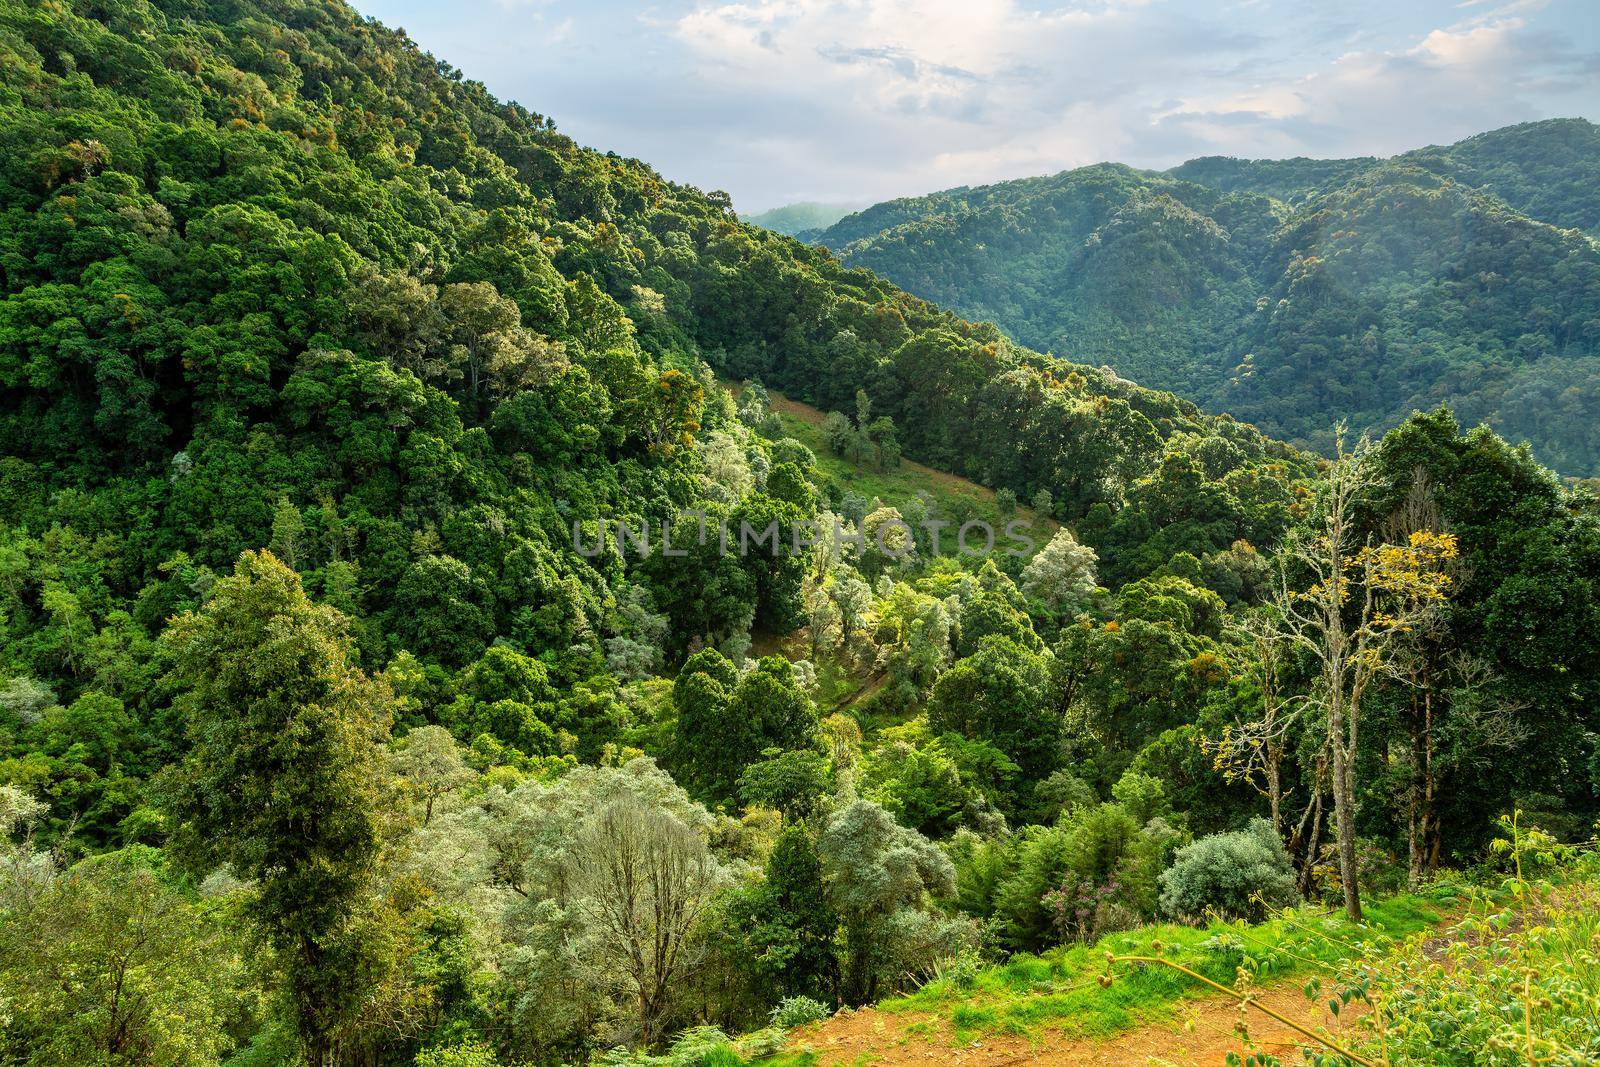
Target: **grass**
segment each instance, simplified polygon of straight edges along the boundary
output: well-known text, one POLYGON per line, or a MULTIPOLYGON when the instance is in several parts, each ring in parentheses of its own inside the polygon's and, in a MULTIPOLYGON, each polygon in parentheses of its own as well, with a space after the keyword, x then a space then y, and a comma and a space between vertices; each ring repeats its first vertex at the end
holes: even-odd
POLYGON ((1441 886, 1422 895, 1406 894, 1369 906, 1366 923, 1357 926, 1323 909, 1295 908, 1259 924, 1216 921, 1203 928, 1158 924, 1108 936, 1095 944, 1058 949, 1041 955, 1022 955, 963 978, 938 978, 911 994, 880 1003, 878 1009, 888 1012, 933 1012, 948 1020, 955 1041, 963 1043, 990 1034, 1036 1035, 1045 1028, 1068 1037, 1105 1037, 1175 1013, 1185 999, 1208 994, 1205 985, 1168 967, 1119 965, 1108 973, 1107 956, 1161 956, 1222 984, 1233 984, 1241 969, 1256 983, 1332 966, 1437 924, 1461 892, 1453 886, 1441 886))
MULTIPOLYGON (((1111 962, 1112 958, 1144 956, 1175 962, 1217 983, 1240 989, 1305 975, 1307 996, 1367 1000, 1382 1007, 1358 1018, 1357 1026, 1382 1027, 1357 1048, 1392 1067, 1436 1067, 1440 1064, 1573 1064, 1600 1062, 1600 861, 1590 857, 1554 884, 1517 882, 1495 892, 1448 883, 1368 904, 1366 922, 1354 925, 1326 908, 1289 909, 1259 924, 1216 921, 1204 927, 1149 926, 1039 955, 1022 955, 964 976, 937 978, 911 994, 879 1003, 879 1011, 923 1016, 902 1028, 901 1038, 934 1039, 948 1027, 953 1046, 996 1034, 1036 1037, 1045 1029, 1062 1036, 1105 1038, 1176 1015, 1186 1000, 1212 993, 1205 984, 1167 966, 1111 962)), ((810 1067, 816 1056, 804 1048, 742 1059, 728 1041, 718 1054, 735 1057, 682 1060, 683 1067, 721 1067, 745 1062, 774 1067, 810 1067)), ((869 1049, 853 1062, 865 1066, 877 1058, 869 1049)))
MULTIPOLYGON (((1159 955, 1224 985, 1235 986, 1242 971, 1253 985, 1315 972, 1336 973, 1341 965, 1360 958, 1374 959, 1413 936, 1435 927, 1467 900, 1466 888, 1443 882, 1418 894, 1404 894, 1367 905, 1365 923, 1353 924, 1325 908, 1289 909, 1261 923, 1215 921, 1206 926, 1152 925, 1105 937, 1093 945, 1068 946, 1039 955, 1018 955, 969 975, 934 979, 913 993, 877 1003, 877 1011, 924 1016, 904 1028, 903 1035, 934 1039, 947 1022, 952 1047, 1001 1034, 1035 1039, 1045 1030, 1064 1037, 1108 1037, 1176 1015, 1187 1000, 1212 994, 1206 985, 1168 967, 1108 963, 1108 957, 1159 955)), ((813 1061, 803 1049, 749 1061, 764 1067, 803 1067, 813 1061)), ((859 1063, 871 1063, 871 1053, 864 1053, 859 1063)))
MULTIPOLYGON (((1041 547, 1060 525, 1037 515, 1031 508, 1019 507, 1013 514, 1003 514, 992 491, 970 480, 905 459, 894 469, 880 471, 870 464, 860 464, 829 452, 822 429, 823 412, 771 391, 772 408, 782 425, 783 435, 801 441, 817 455, 817 469, 844 490, 852 491, 870 501, 875 497, 892 507, 911 501, 922 491, 930 495, 940 516, 965 516, 989 523, 998 532, 1013 518, 1032 523, 1032 536, 1041 547)), ((947 552, 954 550, 954 530, 946 531, 947 552)))

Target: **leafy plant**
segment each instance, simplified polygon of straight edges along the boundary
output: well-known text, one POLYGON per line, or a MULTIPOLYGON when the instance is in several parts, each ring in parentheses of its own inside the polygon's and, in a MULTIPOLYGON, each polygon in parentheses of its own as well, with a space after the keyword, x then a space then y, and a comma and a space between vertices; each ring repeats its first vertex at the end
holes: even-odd
POLYGON ((1256 818, 1246 830, 1207 836, 1179 850, 1172 866, 1160 876, 1162 913, 1175 917, 1198 916, 1210 909, 1232 916, 1259 916, 1267 907, 1288 903, 1295 895, 1294 871, 1280 839, 1267 821, 1256 818))
POLYGON ((773 1025, 784 1028, 797 1027, 828 1018, 832 1014, 827 1006, 820 1001, 804 995, 785 997, 769 1012, 773 1025))

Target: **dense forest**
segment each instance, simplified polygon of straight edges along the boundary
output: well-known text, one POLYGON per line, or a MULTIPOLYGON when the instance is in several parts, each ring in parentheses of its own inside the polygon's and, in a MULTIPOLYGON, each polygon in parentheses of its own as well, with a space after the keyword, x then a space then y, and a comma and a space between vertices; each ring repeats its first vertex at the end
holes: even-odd
MULTIPOLYGON (((740 1061, 718 1034, 758 1033, 777 1054, 788 1026, 992 964, 1164 919, 1251 918, 1293 901, 1325 902, 1359 922, 1367 899, 1486 863, 1510 812, 1555 841, 1582 841, 1599 811, 1600 521, 1592 494, 1567 487, 1528 452, 1437 408, 1322 460, 1172 395, 1032 351, 812 246, 738 221, 727 196, 672 183, 640 162, 592 151, 335 0, 0 0, 0 1064, 487 1066, 570 1062, 653 1063, 661 1050, 710 1041, 707 1064, 740 1061), (864 492, 903 456, 993 489, 984 497, 864 492), (827 413, 815 448, 796 438, 775 411, 774 391, 827 413), (1009 522, 1032 534, 1024 551, 956 549, 1009 522), (766 551, 725 551, 706 528, 770 533, 766 551), (625 535, 657 530, 654 552, 625 535)), ((1530 239, 1528 271, 1543 271, 1546 232, 1439 178, 1441 212, 1466 198, 1530 239)), ((1540 175, 1520 181, 1485 152, 1471 165, 1530 206, 1558 196, 1540 175)), ((1161 195, 1137 206, 1203 237, 1217 224, 1161 195)), ((1259 193, 1212 193, 1262 205, 1264 246, 1292 217, 1259 193)), ((1149 179, 1109 168, 1092 176, 1106 199, 1149 179)), ((1420 180, 1402 167, 1358 179, 1402 191, 1420 180)))
POLYGON ((975 318, 994 320, 1024 344, 1074 360, 1108 365, 1121 374, 1245 419, 1300 446, 1328 452, 1334 418, 1380 433, 1416 410, 1448 404, 1468 423, 1485 422, 1512 441, 1532 443, 1536 458, 1569 476, 1600 470, 1600 127, 1575 118, 1527 124, 1387 159, 1249 161, 1208 156, 1159 174, 1106 163, 1059 174, 886 202, 804 235, 926 297, 975 318))

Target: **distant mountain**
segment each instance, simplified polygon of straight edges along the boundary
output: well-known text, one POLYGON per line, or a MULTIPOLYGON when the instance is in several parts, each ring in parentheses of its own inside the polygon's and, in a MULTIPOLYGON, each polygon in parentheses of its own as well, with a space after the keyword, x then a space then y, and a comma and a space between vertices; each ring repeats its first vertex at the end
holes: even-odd
POLYGON ((742 221, 787 235, 793 236, 827 228, 846 216, 861 209, 864 205, 860 203, 834 203, 800 202, 775 208, 753 215, 741 216, 742 221))
POLYGON ((910 290, 971 317, 993 319, 1021 342, 1078 361, 1108 364, 1120 374, 1255 422, 1270 433, 1324 448, 1336 418, 1361 428, 1383 429, 1415 409, 1449 403, 1465 421, 1486 421, 1510 438, 1529 441, 1541 459, 1567 474, 1595 474, 1600 462, 1600 127, 1577 118, 1516 126, 1386 159, 1252 161, 1207 156, 1158 174, 1106 163, 1052 175, 891 201, 843 218, 814 238, 851 265, 869 267, 910 290))

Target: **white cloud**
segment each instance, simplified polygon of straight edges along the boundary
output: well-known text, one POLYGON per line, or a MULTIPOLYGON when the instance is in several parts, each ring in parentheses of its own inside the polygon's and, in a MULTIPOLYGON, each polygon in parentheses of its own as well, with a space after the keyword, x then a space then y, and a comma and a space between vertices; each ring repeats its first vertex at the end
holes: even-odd
POLYGON ((635 0, 356 0, 364 8, 418 33, 423 44, 591 144, 644 158, 673 178, 730 190, 741 209, 755 210, 790 200, 867 200, 1042 173, 1108 159, 1159 168, 1210 153, 1254 156, 1383 154, 1454 139, 1500 125, 1565 113, 1600 119, 1600 0, 1198 0, 651 0, 643 11, 635 0))
MULTIPOLYGON (((779 85, 843 120, 831 133, 854 158, 843 167, 860 171, 860 187, 831 191, 869 195, 1002 178, 1110 158, 1133 142, 1127 115, 1143 105, 1150 91, 1142 72, 1125 61, 1136 48, 1159 54, 1164 67, 1215 63, 1216 51, 1194 52, 1194 40, 1174 27, 1152 28, 1144 18, 1145 2, 1115 2, 1036 10, 1010 0, 926 3, 909 0, 754 0, 746 3, 702 5, 684 15, 671 29, 693 54, 696 76, 723 93, 759 93, 779 85)), ((1204 34, 1216 48, 1237 52, 1255 43, 1245 36, 1204 34)))
POLYGON ((1539 32, 1513 11, 1531 12, 1544 5, 1536 1, 1508 5, 1468 21, 1428 31, 1413 43, 1393 49, 1349 52, 1306 74, 1213 96, 1190 96, 1156 116, 1157 122, 1234 154, 1267 155, 1301 152, 1316 154, 1388 154, 1431 143, 1442 143, 1495 127, 1542 116, 1531 95, 1553 77, 1577 76, 1579 88, 1586 83, 1590 117, 1600 83, 1582 68, 1589 61, 1552 35, 1539 32))

